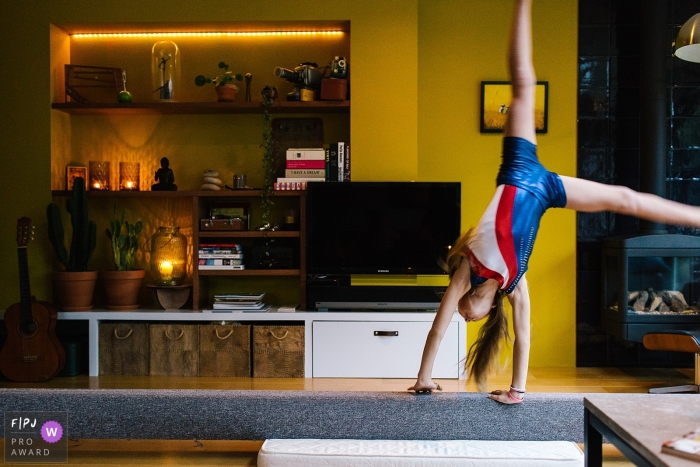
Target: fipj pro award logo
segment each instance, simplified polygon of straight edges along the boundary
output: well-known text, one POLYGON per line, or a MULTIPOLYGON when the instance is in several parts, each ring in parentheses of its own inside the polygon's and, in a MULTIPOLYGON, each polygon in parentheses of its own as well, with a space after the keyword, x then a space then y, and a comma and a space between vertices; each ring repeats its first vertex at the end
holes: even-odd
POLYGON ((48 463, 67 462, 67 443, 65 430, 67 419, 67 412, 5 412, 4 428, 5 452, 4 459, 6 463, 48 463))

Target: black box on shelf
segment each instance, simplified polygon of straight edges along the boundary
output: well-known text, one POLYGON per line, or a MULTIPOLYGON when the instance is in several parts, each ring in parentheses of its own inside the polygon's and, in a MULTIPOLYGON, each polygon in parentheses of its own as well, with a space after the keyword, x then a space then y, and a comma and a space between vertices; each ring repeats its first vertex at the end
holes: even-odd
POLYGON ((250 269, 290 269, 294 268, 294 255, 292 247, 282 246, 254 246, 251 250, 251 258, 248 264, 250 269))

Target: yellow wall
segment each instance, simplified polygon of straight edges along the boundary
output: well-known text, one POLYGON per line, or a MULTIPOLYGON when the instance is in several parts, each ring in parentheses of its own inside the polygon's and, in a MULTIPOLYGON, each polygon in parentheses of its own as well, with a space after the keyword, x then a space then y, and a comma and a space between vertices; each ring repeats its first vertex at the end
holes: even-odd
MULTIPOLYGON (((18 300, 18 284, 16 268, 15 218, 31 216, 38 231, 29 251, 32 292, 42 299, 50 295, 51 252, 46 236, 45 207, 51 200, 51 154, 70 158, 74 155, 61 153, 66 146, 51 140, 51 126, 63 128, 70 140, 71 127, 64 116, 51 116, 51 60, 61 53, 61 44, 50 54, 50 24, 74 23, 193 22, 298 20, 348 20, 351 24, 352 109, 350 125, 354 180, 457 180, 463 182, 463 227, 474 224, 492 192, 499 155, 499 136, 478 134, 479 80, 504 79, 505 30, 510 16, 510 0, 431 1, 405 0, 310 0, 293 2, 214 0, 205 3, 180 0, 128 0, 96 3, 83 0, 59 0, 38 3, 9 0, 0 2, 0 159, 0 205, 6 218, 0 229, 0 258, 6 267, 0 268, 0 309, 18 300)), ((575 334, 575 222, 573 214, 558 212, 546 215, 528 276, 533 289, 533 366, 574 365, 575 334)), ((550 81, 550 132, 540 137, 540 157, 549 168, 569 175, 575 173, 576 31, 576 3, 542 0, 535 4, 535 56, 539 79, 550 81)), ((207 144, 193 135, 192 147, 207 144)))
MULTIPOLYGON (((506 46, 512 1, 504 0, 433 0, 419 3, 418 173, 421 180, 453 180, 462 182, 463 229, 475 226, 493 193, 501 152, 501 135, 479 133, 480 81, 507 81, 506 46)), ((526 277, 530 285, 532 304, 532 337, 531 362, 532 366, 575 366, 575 317, 576 237, 574 212, 560 210, 551 210, 544 216, 526 277)), ((536 0, 533 6, 533 55, 538 80, 549 81, 549 132, 537 135, 539 158, 548 169, 562 174, 576 176, 576 160, 577 2, 562 2, 558 0, 536 0)), ((468 341, 473 343, 478 327, 471 324, 468 328, 468 341)))

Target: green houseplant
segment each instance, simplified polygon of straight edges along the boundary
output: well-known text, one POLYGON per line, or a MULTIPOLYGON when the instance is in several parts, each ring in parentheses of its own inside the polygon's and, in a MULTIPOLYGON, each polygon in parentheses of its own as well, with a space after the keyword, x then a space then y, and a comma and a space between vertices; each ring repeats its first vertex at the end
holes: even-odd
POLYGON ((262 211, 262 216, 264 223, 261 229, 266 230, 270 227, 269 216, 271 207, 274 203, 270 195, 274 192, 275 167, 277 162, 276 157, 276 148, 272 128, 272 117, 269 111, 269 106, 273 104, 277 95, 276 89, 266 85, 261 92, 263 109, 263 123, 262 142, 260 146, 263 150, 263 174, 264 180, 263 184, 261 205, 262 211))
POLYGON ((122 212, 121 219, 117 218, 115 209, 115 217, 110 223, 110 228, 106 229, 106 233, 111 243, 112 254, 115 270, 111 271, 101 271, 107 297, 107 308, 113 310, 131 310, 139 307, 138 299, 142 283, 145 276, 145 269, 133 269, 135 257, 139 247, 139 237, 143 229, 143 223, 139 221, 133 224, 126 221, 126 208, 122 212))
POLYGON ((59 206, 55 203, 50 203, 47 208, 48 236, 58 260, 65 267, 65 271, 53 271, 52 276, 55 286, 55 291, 57 306, 64 311, 86 311, 92 309, 92 302, 97 275, 97 271, 88 271, 88 264, 95 249, 96 243, 96 223, 88 219, 87 198, 84 178, 78 176, 74 183, 70 198, 66 199, 66 209, 71 218, 72 234, 69 251, 64 244, 64 229, 59 206))
POLYGON ((234 81, 243 81, 243 75, 239 73, 235 75, 232 71, 228 71, 229 65, 222 61, 218 63, 218 68, 223 70, 223 73, 213 78, 210 78, 203 75, 199 75, 195 77, 195 84, 198 86, 203 86, 207 84, 213 84, 218 96, 218 101, 223 102, 230 102, 235 100, 235 95, 238 87, 234 84, 234 81))

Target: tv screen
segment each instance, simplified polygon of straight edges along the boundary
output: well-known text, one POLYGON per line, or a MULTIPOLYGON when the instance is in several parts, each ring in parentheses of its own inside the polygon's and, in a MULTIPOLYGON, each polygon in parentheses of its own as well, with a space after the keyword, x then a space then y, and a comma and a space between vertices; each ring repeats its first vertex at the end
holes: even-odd
POLYGON ((459 182, 319 182, 308 184, 307 201, 307 273, 315 274, 445 274, 442 265, 447 247, 456 240, 460 233, 461 199, 461 186, 459 182))

